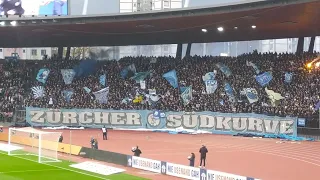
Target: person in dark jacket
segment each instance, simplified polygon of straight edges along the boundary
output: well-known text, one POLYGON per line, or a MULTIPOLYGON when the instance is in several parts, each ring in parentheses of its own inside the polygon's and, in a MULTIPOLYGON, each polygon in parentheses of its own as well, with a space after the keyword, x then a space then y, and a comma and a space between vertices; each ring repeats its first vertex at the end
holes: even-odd
POLYGON ((91 148, 94 149, 94 139, 95 138, 91 137, 90 144, 91 144, 91 148))
POLYGON ((208 152, 208 151, 205 145, 202 145, 202 146, 199 151, 200 155, 200 167, 203 167, 205 168, 206 164, 206 155, 208 152), (202 165, 203 163, 203 166, 202 165))
POLYGON ((134 156, 140 157, 140 153, 141 155, 142 153, 138 146, 136 146, 136 147, 132 149, 132 151, 134 154, 134 156))
POLYGON ((59 143, 62 143, 63 141, 63 136, 61 134, 59 138, 59 143))
POLYGON ((195 161, 195 155, 196 154, 192 153, 191 154, 188 158, 189 162, 189 166, 194 167, 195 161))
POLYGON ((95 138, 93 143, 94 149, 97 149, 98 151, 98 140, 96 139, 95 138))

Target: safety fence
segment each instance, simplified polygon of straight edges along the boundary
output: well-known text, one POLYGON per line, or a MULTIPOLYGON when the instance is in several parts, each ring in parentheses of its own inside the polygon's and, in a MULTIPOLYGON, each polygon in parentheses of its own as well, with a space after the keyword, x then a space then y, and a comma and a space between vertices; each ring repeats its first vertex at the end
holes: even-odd
POLYGON ((312 138, 317 141, 320 141, 320 129, 318 128, 311 128, 303 127, 299 127, 297 128, 298 134, 298 136, 308 138, 312 138))

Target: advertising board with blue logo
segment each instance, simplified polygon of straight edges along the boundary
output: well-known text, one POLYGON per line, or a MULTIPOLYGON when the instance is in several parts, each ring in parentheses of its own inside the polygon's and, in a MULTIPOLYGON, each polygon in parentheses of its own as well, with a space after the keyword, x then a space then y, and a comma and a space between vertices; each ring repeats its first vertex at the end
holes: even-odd
POLYGON ((132 156, 128 156, 128 166, 134 168, 162 174, 177 177, 184 179, 193 180, 222 180, 226 179, 231 180, 259 180, 254 178, 241 176, 217 171, 210 170, 199 168, 172 163, 160 161, 144 158, 132 156))
POLYGON ((91 128, 100 128, 104 126, 112 128, 124 128, 133 129, 137 128, 160 129, 175 129, 181 127, 185 129, 200 130, 206 131, 219 134, 231 134, 249 132, 249 133, 266 134, 276 134, 297 135, 297 118, 291 117, 281 117, 247 113, 221 113, 205 111, 203 112, 194 112, 190 113, 186 112, 174 112, 170 111, 166 112, 160 111, 138 110, 113 110, 91 109, 54 109, 36 108, 28 107, 26 110, 26 122, 33 126, 79 126, 91 128))

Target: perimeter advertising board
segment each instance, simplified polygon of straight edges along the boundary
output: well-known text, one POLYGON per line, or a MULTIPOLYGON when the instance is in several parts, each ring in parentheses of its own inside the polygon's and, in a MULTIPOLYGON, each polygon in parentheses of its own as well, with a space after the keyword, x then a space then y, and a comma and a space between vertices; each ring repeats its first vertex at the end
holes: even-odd
POLYGON ((127 166, 130 167, 153 172, 171 176, 178 177, 183 179, 196 180, 258 180, 258 179, 227 173, 216 171, 210 170, 194 167, 177 164, 161 161, 144 158, 132 156, 128 156, 127 161, 128 159, 127 166))
POLYGON ((158 129, 175 129, 181 127, 185 129, 206 131, 219 134, 251 133, 266 134, 279 134, 296 135, 297 131, 297 118, 289 117, 281 117, 252 114, 241 114, 206 112, 195 112, 191 113, 183 112, 163 112, 164 116, 155 119, 152 111, 144 110, 131 110, 127 111, 123 110, 82 109, 54 109, 36 108, 28 107, 26 110, 26 122, 33 126, 47 126, 51 127, 64 126, 79 126, 91 128, 100 128, 104 126, 112 128, 124 128, 133 129, 137 128, 158 129))

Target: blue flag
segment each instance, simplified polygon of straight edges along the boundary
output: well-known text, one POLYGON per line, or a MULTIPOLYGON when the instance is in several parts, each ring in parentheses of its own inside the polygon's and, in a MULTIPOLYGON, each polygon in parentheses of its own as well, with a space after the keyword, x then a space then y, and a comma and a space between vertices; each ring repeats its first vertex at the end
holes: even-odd
POLYGON ((104 74, 99 77, 99 81, 102 86, 106 86, 106 74, 104 74))
POLYGON ((42 83, 45 84, 50 72, 50 70, 46 68, 41 68, 43 69, 40 69, 37 75, 36 80, 37 80, 42 83))
POLYGON ((268 85, 273 78, 272 74, 269 72, 265 72, 261 74, 256 76, 256 80, 260 85, 260 86, 264 87, 264 86, 268 85))
POLYGON ((233 89, 232 88, 230 84, 229 83, 225 83, 224 88, 224 89, 226 93, 229 98, 230 101, 233 101, 234 99, 233 89))
POLYGON ((101 104, 107 104, 108 100, 109 88, 108 86, 107 88, 105 88, 93 93, 95 96, 97 101, 101 104))
POLYGON ((192 86, 188 86, 190 87, 187 87, 183 93, 182 92, 181 97, 183 101, 184 106, 185 105, 188 105, 192 99, 192 86))
POLYGON ((176 70, 172 70, 168 72, 164 74, 163 73, 163 78, 164 78, 169 82, 172 87, 177 88, 178 88, 178 80, 176 72, 176 70))
POLYGON ((206 82, 208 80, 214 80, 215 78, 215 73, 213 72, 209 72, 204 75, 206 76, 202 76, 203 81, 206 82))
POLYGON ((62 94, 66 101, 69 103, 73 94, 74 93, 72 89, 68 89, 70 90, 66 90, 62 91, 62 94))
POLYGON ((293 73, 287 72, 285 74, 285 82, 289 84, 292 82, 293 73))
POLYGON ((180 87, 180 93, 182 93, 189 87, 182 87, 184 86, 180 87))
POLYGON ((137 82, 135 83, 139 83, 139 82, 144 80, 150 73, 151 72, 137 72, 139 73, 134 73, 136 74, 132 77, 130 78, 133 79, 137 82))
POLYGON ((209 94, 213 94, 216 90, 218 86, 218 82, 215 80, 207 80, 206 82, 205 80, 206 89, 206 93, 209 94))
POLYGON ((230 69, 228 69, 230 68, 225 65, 221 63, 217 63, 216 65, 220 70, 220 71, 228 77, 232 74, 230 69))
POLYGON ((248 98, 249 103, 253 103, 258 101, 258 94, 256 90, 257 89, 251 88, 247 88, 245 89, 247 100, 248 98))
POLYGON ((61 74, 66 85, 67 84, 71 84, 74 78, 76 73, 75 72, 73 69, 61 69, 61 74))

